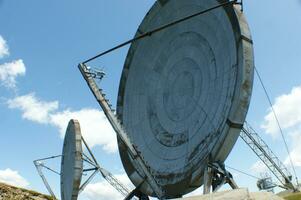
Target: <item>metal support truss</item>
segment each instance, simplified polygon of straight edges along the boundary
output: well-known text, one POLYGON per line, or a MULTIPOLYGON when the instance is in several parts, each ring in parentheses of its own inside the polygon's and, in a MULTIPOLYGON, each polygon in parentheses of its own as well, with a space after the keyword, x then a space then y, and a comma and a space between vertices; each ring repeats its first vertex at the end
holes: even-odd
POLYGON ((212 192, 216 192, 221 187, 225 184, 228 183, 231 187, 233 189, 237 189, 239 188, 233 178, 232 174, 225 169, 225 165, 223 163, 215 162, 211 163, 209 161, 204 171, 204 181, 203 194, 207 194, 210 193, 212 186, 212 192))
MULTIPOLYGON (((80 186, 79 193, 81 193, 84 189, 92 180, 97 173, 99 171, 95 170, 94 171, 84 183, 80 186)), ((87 172, 85 171, 91 171, 89 170, 83 170, 83 171, 87 172)))
POLYGON ((294 185, 292 182, 292 176, 285 166, 280 160, 272 151, 268 146, 253 128, 246 122, 245 122, 241 132, 240 136, 246 143, 255 153, 268 168, 275 176, 286 189, 290 189, 296 191, 298 190, 294 185))
POLYGON ((80 191, 82 191, 89 182, 90 182, 97 172, 100 172, 104 179, 108 181, 109 185, 110 184, 119 192, 124 196, 127 197, 130 192, 130 190, 126 188, 123 184, 118 181, 118 179, 113 176, 110 172, 103 168, 99 165, 91 150, 87 144, 83 137, 82 138, 83 144, 84 144, 90 156, 88 156, 85 154, 82 156, 84 157, 83 160, 85 161, 94 167, 94 168, 83 170, 86 171, 94 171, 92 174, 80 188, 80 191))
POLYGON ((55 199, 57 199, 55 195, 46 178, 44 175, 43 171, 42 169, 44 168, 56 174, 60 175, 60 173, 54 170, 49 167, 48 167, 41 161, 52 159, 59 157, 61 157, 61 155, 57 155, 59 156, 54 156, 40 159, 36 160, 33 161, 34 164, 37 170, 37 171, 43 182, 50 195, 55 199))
POLYGON ((149 200, 149 197, 141 192, 140 190, 140 186, 145 182, 143 182, 131 192, 123 199, 126 200, 130 200, 134 197, 136 197, 134 196, 138 197, 139 200, 149 200))
POLYGON ((88 85, 91 91, 104 112, 107 118, 111 124, 117 135, 127 147, 129 153, 134 162, 134 165, 144 173, 139 175, 141 175, 141 177, 145 177, 146 181, 151 187, 159 199, 163 198, 164 194, 161 188, 157 183, 144 161, 139 152, 136 148, 130 141, 128 135, 118 119, 115 115, 108 101, 105 97, 105 95, 96 83, 90 70, 85 64, 82 63, 78 66, 81 73, 88 85))

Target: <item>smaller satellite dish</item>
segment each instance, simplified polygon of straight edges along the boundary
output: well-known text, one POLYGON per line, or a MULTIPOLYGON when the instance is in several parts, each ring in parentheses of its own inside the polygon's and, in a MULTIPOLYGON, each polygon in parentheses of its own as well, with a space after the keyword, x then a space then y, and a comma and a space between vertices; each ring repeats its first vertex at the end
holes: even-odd
POLYGON ((60 175, 61 189, 61 200, 77 200, 79 193, 83 191, 86 186, 91 182, 94 176, 98 173, 105 179, 120 193, 126 197, 140 196, 141 194, 135 190, 131 192, 127 187, 126 187, 116 178, 108 171, 99 165, 95 157, 92 152, 87 143, 82 136, 79 121, 72 119, 69 122, 65 135, 63 148, 62 155, 53 156, 40 159, 34 161, 36 168, 44 183, 44 184, 51 195, 54 199, 57 199, 47 180, 42 171, 42 167, 43 168, 47 169, 56 174, 60 175), (49 167, 46 166, 42 161, 56 158, 61 156, 61 173, 57 172, 49 167), (88 177, 84 179, 83 183, 81 184, 83 173, 92 172, 88 177), (91 168, 84 168, 84 162, 90 167, 91 168), (87 154, 85 154, 82 145, 83 144, 85 149, 87 154))
POLYGON ((82 139, 79 122, 76 120, 70 120, 65 135, 63 149, 62 153, 61 168, 61 200, 77 200, 80 189, 80 185, 83 172, 82 145, 82 139))
POLYGON ((92 152, 87 143, 82 136, 80 128, 80 124, 77 120, 71 119, 68 125, 65 136, 62 154, 61 167, 61 200, 77 200, 79 194, 89 183, 98 172, 119 192, 123 195, 126 196, 131 192, 123 185, 108 171, 99 165, 95 157, 92 152), (83 172, 92 172, 92 174, 81 184, 83 172), (84 161, 92 168, 84 168, 84 161), (88 154, 85 154, 82 145, 83 143, 84 147, 88 154))

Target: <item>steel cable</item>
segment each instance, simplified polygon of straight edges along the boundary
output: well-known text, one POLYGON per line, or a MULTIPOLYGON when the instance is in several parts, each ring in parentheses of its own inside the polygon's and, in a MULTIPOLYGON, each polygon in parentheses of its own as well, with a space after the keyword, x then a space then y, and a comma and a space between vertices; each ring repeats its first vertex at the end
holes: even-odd
POLYGON ((264 91, 265 94, 271 108, 273 114, 275 118, 276 122, 281 134, 283 142, 284 142, 286 150, 288 154, 291 166, 293 170, 295 177, 297 186, 298 184, 299 186, 298 180, 297 173, 296 175, 295 167, 292 160, 287 143, 282 129, 276 113, 273 106, 270 98, 266 88, 260 75, 256 67, 254 67, 255 69, 256 74, 264 91))
POLYGON ((224 6, 231 5, 237 3, 237 0, 233 0, 231 1, 227 1, 225 2, 207 9, 185 17, 174 21, 165 25, 163 25, 159 27, 145 33, 132 39, 118 45, 95 56, 81 63, 85 64, 97 58, 107 54, 120 48, 139 40, 145 38, 145 37, 149 37, 153 34, 161 31, 165 29, 180 23, 186 21, 190 19, 206 13, 208 12, 224 6))

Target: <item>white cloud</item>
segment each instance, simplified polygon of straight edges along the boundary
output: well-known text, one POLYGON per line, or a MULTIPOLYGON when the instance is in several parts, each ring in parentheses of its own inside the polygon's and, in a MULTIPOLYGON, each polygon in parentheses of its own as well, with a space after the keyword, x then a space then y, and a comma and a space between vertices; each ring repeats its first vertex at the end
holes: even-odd
POLYGON ((0 58, 3 58, 4 56, 9 55, 9 50, 5 40, 4 39, 0 34, 0 58))
POLYGON ((12 109, 18 109, 22 111, 22 117, 25 119, 36 122, 46 124, 50 121, 49 115, 50 113, 56 111, 58 108, 58 103, 57 101, 47 102, 42 101, 38 99, 37 98, 33 92, 29 94, 23 96, 19 96, 13 99, 8 100, 8 107, 12 109))
MULTIPOLYGON (((282 95, 276 98, 275 104, 273 106, 274 109, 280 122, 282 128, 287 129, 287 128, 291 128, 301 123, 301 86, 297 87, 294 87, 291 92, 292 93, 282 95)), ((263 125, 261 127, 265 129, 266 133, 270 134, 271 136, 275 137, 279 136, 279 130, 275 119, 273 114, 271 110, 269 110, 269 113, 265 116, 264 120, 265 120, 263 125)))
MULTIPOLYGON (((293 150, 290 151, 290 155, 295 166, 301 167, 301 144, 300 146, 301 138, 301 134, 300 130, 301 126, 301 86, 293 88, 289 94, 285 94, 277 97, 273 106, 278 118, 279 118, 280 124, 285 134, 286 139, 289 143, 289 148, 293 150)), ((265 120, 262 126, 268 134, 275 138, 280 136, 279 130, 275 119, 272 112, 271 113, 271 109, 268 114, 264 117, 265 120)), ((287 157, 284 162, 287 166, 291 166, 289 157, 287 157)))
MULTIPOLYGON (((301 134, 299 130, 290 134, 293 142, 291 143, 293 143, 292 147, 293 147, 290 153, 291 158, 293 163, 295 167, 301 167, 301 144, 300 146, 301 138, 301 134)), ((291 165, 289 157, 287 157, 284 163, 286 165, 290 167, 291 167, 291 165)))
POLYGON ((259 174, 263 174, 267 172, 268 170, 268 169, 265 164, 261 161, 260 160, 256 162, 251 166, 251 169, 250 167, 251 172, 259 174))
MULTIPOLYGON (((63 137, 68 123, 70 119, 76 119, 80 122, 83 135, 91 147, 99 145, 107 152, 114 153, 117 151, 117 146, 116 135, 108 121, 102 112, 98 110, 85 108, 80 110, 74 111, 68 109, 63 111, 59 111, 59 101, 44 101, 37 98, 34 93, 31 93, 26 95, 16 97, 8 100, 7 104, 10 109, 19 109, 22 113, 22 118, 41 124, 48 124, 57 127, 62 137, 63 137)), ((16 78, 21 75, 25 75, 26 69, 22 59, 0 65, 0 83, 8 88, 16 89, 16 78)), ((0 35, 0 57, 9 54, 6 42, 0 35)))
POLYGON ((16 171, 12 170, 8 168, 4 170, 0 170, 0 182, 2 182, 11 185, 19 187, 24 187, 22 188, 29 186, 29 184, 27 180, 20 175, 18 171, 16 171))
POLYGON ((102 146, 105 151, 109 153, 115 153, 117 150, 117 146, 116 135, 108 121, 105 116, 104 113, 96 109, 82 109, 78 111, 73 111, 67 110, 50 115, 50 123, 58 128, 62 136, 64 136, 66 128, 70 119, 77 119, 80 123, 82 133, 88 144, 92 147, 98 145, 102 146))
POLYGON ((108 121, 105 116, 104 113, 99 110, 95 109, 91 109, 85 108, 80 110, 74 111, 70 110, 58 111, 59 105, 58 101, 53 101, 49 102, 43 101, 37 98, 34 93, 31 93, 26 95, 17 97, 13 99, 7 100, 8 107, 12 109, 19 109, 22 113, 22 117, 25 119, 42 124, 48 124, 53 126, 57 128, 60 134, 63 139, 66 129, 66 128, 70 119, 75 119, 79 120, 83 136, 91 147, 98 145, 102 147, 105 151, 109 153, 113 153, 117 152, 117 146, 116 135, 108 121))
MULTIPOLYGON (((82 194, 85 197, 91 200, 97 199, 100 200, 105 200, 109 199, 112 200, 119 200, 124 198, 120 193, 105 180, 103 180, 101 181, 96 183, 90 184, 86 187, 82 194)), ((122 174, 120 175, 115 175, 116 178, 130 190, 131 190, 134 188, 130 180, 129 179, 126 174, 122 174)))
POLYGON ((22 59, 21 61, 21 59, 8 63, 5 63, 1 65, 0 66, 0 80, 5 87, 10 88, 15 88, 16 86, 16 77, 19 76, 25 75, 26 69, 22 59))

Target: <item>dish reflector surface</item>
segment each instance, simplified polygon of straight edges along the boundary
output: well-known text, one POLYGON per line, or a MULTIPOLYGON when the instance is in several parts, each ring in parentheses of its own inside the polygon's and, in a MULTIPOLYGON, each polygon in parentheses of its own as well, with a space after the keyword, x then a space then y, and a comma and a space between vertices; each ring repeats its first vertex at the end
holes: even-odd
MULTIPOLYGON (((190 192, 202 185, 204 168, 209 158, 213 161, 225 161, 237 139, 248 110, 253 84, 253 50, 251 37, 247 23, 239 9, 232 6, 217 9, 164 30, 145 39, 134 42, 130 48, 124 66, 120 83, 117 107, 117 113, 129 135, 130 140, 137 148, 158 183, 165 192, 167 198, 178 197, 190 192)), ((157 1, 145 17, 137 32, 136 36, 163 25, 217 5, 220 1, 214 0, 163 0, 157 1)), ((119 140, 119 150, 124 167, 131 181, 137 186, 143 181, 141 169, 136 169, 131 158, 126 151, 125 145, 119 140)), ((149 195, 155 195, 148 184, 144 183, 140 190, 149 195)))
POLYGON ((80 125, 77 120, 70 120, 67 128, 64 140, 64 144, 63 148, 61 164, 61 200, 77 200, 81 181, 83 170, 82 149, 82 145, 80 125))

